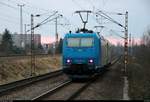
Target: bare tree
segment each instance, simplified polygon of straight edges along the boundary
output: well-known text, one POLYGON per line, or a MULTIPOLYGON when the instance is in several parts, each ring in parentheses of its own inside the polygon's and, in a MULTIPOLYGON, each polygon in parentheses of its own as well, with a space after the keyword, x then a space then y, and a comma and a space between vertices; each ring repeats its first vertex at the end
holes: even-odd
POLYGON ((144 34, 141 41, 142 41, 141 44, 145 46, 150 47, 150 29, 148 29, 144 34))

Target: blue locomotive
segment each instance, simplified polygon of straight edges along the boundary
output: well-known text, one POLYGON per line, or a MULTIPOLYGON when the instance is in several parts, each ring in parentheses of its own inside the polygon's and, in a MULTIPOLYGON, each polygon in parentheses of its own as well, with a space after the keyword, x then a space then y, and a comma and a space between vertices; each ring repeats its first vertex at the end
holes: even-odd
POLYGON ((71 77, 82 77, 91 75, 100 71, 105 68, 103 67, 111 63, 111 47, 109 42, 97 33, 91 31, 87 31, 85 32, 67 33, 64 38, 63 43, 63 52, 62 56, 63 60, 63 72, 71 77))

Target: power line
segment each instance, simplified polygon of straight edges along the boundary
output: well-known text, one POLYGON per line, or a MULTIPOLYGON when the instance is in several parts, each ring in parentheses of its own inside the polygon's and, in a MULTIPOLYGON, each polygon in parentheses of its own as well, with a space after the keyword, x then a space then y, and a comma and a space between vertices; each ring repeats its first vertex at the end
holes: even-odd
MULTIPOLYGON (((101 23, 99 19, 98 21, 98 19, 93 17, 92 20, 93 18, 95 22, 96 19, 96 23, 100 24, 105 24, 110 22, 105 22, 103 23, 102 20, 107 18, 102 16, 101 16, 101 23)), ((93 3, 92 0, 87 0, 85 1, 87 2, 88 1, 89 4, 93 6, 93 11, 94 13, 95 9, 97 9, 93 3)), ((114 12, 108 12, 104 11, 107 13, 117 14, 114 12)), ((105 4, 103 0, 103 4, 105 5, 106 3, 105 1, 105 4)), ((103 11, 102 9, 101 11, 103 11)))
MULTIPOLYGON (((16 5, 19 3, 20 4, 26 4, 27 7, 34 8, 32 7, 27 5, 27 2, 23 1, 24 2, 19 1, 17 2, 13 0, 5 0, 8 1, 16 5)), ((36 7, 36 9, 37 9, 37 8, 36 7)))
MULTIPOLYGON (((75 28, 79 27, 72 22, 70 22, 70 20, 66 17, 63 15, 63 19, 67 22, 66 23, 70 25, 70 27, 73 26, 74 28, 77 27, 75 28)), ((73 16, 73 15, 72 14, 72 16, 73 16)), ((72 18, 72 17, 71 16, 71 18, 72 18)))
MULTIPOLYGON (((40 14, 40 16, 43 15, 48 14, 50 11, 42 8, 38 8, 34 6, 34 8, 33 6, 33 4, 31 7, 29 2, 27 2, 23 1, 25 0, 21 0, 25 3, 26 3, 26 7, 30 7, 31 8, 38 9, 48 12, 46 13, 40 14)), ((17 4, 17 2, 16 1, 8 0, 13 3, 16 2, 15 4, 17 4)), ((54 13, 56 13, 56 11, 52 11, 54 13)), ((21 1, 21 3, 22 3, 22 2, 21 1)))
POLYGON ((123 15, 121 13, 113 12, 103 10, 99 10, 101 11, 108 14, 121 15, 123 15))
MULTIPOLYGON (((59 14, 58 16, 48 20, 46 17, 47 21, 45 20, 42 21, 42 22, 37 24, 37 25, 32 28, 33 29, 37 28, 43 25, 47 24, 47 23, 52 21, 62 15, 59 14), (45 22, 43 22, 43 21, 44 21, 45 22)), ((29 32, 31 30, 26 31, 29 32)))
POLYGON ((19 10, 15 7, 10 5, 0 1, 0 4, 6 6, 15 10, 19 10))
POLYGON ((27 7, 37 10, 37 9, 42 11, 46 11, 45 12, 40 14, 40 16, 49 15, 49 13, 55 13, 57 11, 53 10, 50 10, 44 9, 40 7, 34 6, 32 3, 32 7, 30 3, 26 1, 26 2, 23 0, 21 1, 24 1, 26 3, 26 7, 27 7))
POLYGON ((105 18, 106 19, 107 19, 116 24, 124 28, 125 28, 123 25, 116 21, 106 14, 101 11, 97 11, 99 12, 95 13, 105 18))
POLYGON ((57 11, 55 12, 53 12, 55 13, 51 15, 41 22, 41 24, 45 22, 47 20, 53 16, 57 13, 59 12, 57 11))
MULTIPOLYGON (((0 1, 0 4, 8 7, 18 11, 18 8, 9 4, 5 3, 0 1)), ((25 11, 23 11, 27 14, 31 14, 29 12, 25 11)), ((18 5, 17 3, 16 7, 18 5)))
POLYGON ((22 0, 20 0, 27 4, 28 7, 38 10, 37 9, 48 12, 51 10, 47 10, 43 8, 39 7, 36 6, 26 1, 22 0), (30 6, 31 5, 33 6, 30 6))
POLYGON ((65 22, 65 24, 63 25, 70 26, 69 29, 67 28, 69 31, 72 25, 73 26, 75 27, 76 25, 72 23, 70 23, 69 19, 66 18, 68 17, 63 16, 63 18, 65 22))
MULTIPOLYGON (((36 8, 32 6, 27 5, 30 3, 27 4, 26 2, 17 2, 13 0, 14 1, 10 0, 8 1, 16 5, 21 4, 26 4, 26 7, 32 8, 36 10, 38 9, 43 11, 45 11, 41 9, 36 7, 36 8)), ((27 12, 27 10, 23 10, 23 12, 29 15, 32 13, 27 12)), ((48 12, 50 11, 46 10, 44 10, 48 12)), ((30 10, 30 12, 31 12, 31 11, 30 10)))
POLYGON ((57 24, 59 25, 63 28, 69 31, 70 29, 65 26, 71 25, 69 24, 57 24))
POLYGON ((126 38, 122 36, 121 36, 113 30, 111 29, 110 31, 114 33, 115 35, 120 37, 124 39, 126 38))
MULTIPOLYGON (((104 15, 110 19, 112 21, 116 23, 115 20, 112 19, 112 18, 105 14, 106 13, 109 14, 113 14, 117 15, 115 14, 120 15, 122 14, 115 12, 110 12, 102 10, 98 11, 101 12, 104 14, 103 15, 104 15), (104 13, 103 12, 106 12, 104 13)), ((93 7, 97 9, 94 5, 92 1, 90 0, 89 1, 88 3, 93 6, 93 7)), ((103 5, 105 6, 107 1, 105 1, 103 0, 103 5)), ((102 17, 104 16, 101 16, 101 18, 102 17)), ((86 0, 86 1, 87 1, 88 0, 86 0)), ((93 10, 94 10, 94 9, 93 8, 93 10)), ((104 18, 105 18, 106 17, 104 17, 104 18)), ((99 22, 98 21, 98 23, 99 23, 99 22)), ((119 23, 118 22, 118 24, 119 24, 119 23)))

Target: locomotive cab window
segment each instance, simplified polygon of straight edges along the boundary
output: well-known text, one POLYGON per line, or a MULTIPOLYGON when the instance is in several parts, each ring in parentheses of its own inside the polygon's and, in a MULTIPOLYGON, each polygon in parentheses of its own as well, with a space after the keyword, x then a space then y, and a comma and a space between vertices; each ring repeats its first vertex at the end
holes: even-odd
POLYGON ((93 45, 93 43, 94 39, 92 38, 68 38, 67 41, 67 46, 70 47, 92 47, 93 45))
POLYGON ((68 47, 79 47, 80 39, 81 38, 69 38, 68 37, 67 42, 68 47))
POLYGON ((81 47, 92 47, 93 43, 93 38, 81 38, 81 47))

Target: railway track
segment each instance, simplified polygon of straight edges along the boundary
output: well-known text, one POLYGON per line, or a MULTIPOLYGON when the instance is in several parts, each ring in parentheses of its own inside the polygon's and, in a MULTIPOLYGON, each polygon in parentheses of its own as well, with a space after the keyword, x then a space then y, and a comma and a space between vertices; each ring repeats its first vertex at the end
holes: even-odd
MULTIPOLYGON (((97 74, 91 78, 93 79, 91 80, 86 83, 74 93, 70 96, 69 97, 67 100, 73 100, 77 97, 90 85, 98 79, 100 74, 97 74)), ((102 73, 101 72, 101 74, 102 74, 102 73)))
MULTIPOLYGON (((93 76, 92 76, 91 80, 85 83, 75 83, 70 80, 64 82, 57 86, 38 96, 33 98, 32 100, 73 100, 81 94, 79 93, 81 93, 91 84, 98 79, 101 74, 102 77, 102 74, 107 70, 104 70, 100 73, 96 74, 93 76)), ((120 57, 116 59, 110 64, 112 65, 116 63, 121 57, 120 57)))
POLYGON ((72 100, 78 96, 79 94, 80 96, 80 93, 86 89, 91 83, 97 79, 98 75, 94 75, 91 79, 91 80, 85 83, 79 82, 74 82, 70 80, 68 80, 62 83, 48 91, 32 99, 33 100, 72 100))
POLYGON ((41 95, 35 97, 31 100, 41 100, 49 96, 49 95, 53 95, 52 94, 56 93, 56 91, 57 91, 68 85, 72 83, 72 81, 70 80, 66 80, 68 81, 65 81, 57 86, 51 89, 46 92, 41 94, 41 95))
MULTIPOLYGON (((102 73, 106 71, 107 70, 102 71, 102 72, 95 75, 91 79, 91 80, 85 83, 78 83, 72 82, 72 81, 67 79, 67 76, 66 78, 62 78, 62 70, 58 70, 60 71, 53 72, 46 75, 35 77, 19 81, 5 85, 1 85, 0 88, 0 100, 2 99, 21 100, 56 100, 72 100, 76 98, 76 97, 80 95, 80 93, 84 91, 89 85, 98 79, 98 76, 102 74, 102 73), (35 91, 35 93, 31 92, 31 90, 35 91), (39 91, 39 85, 41 89, 39 91), (47 87, 46 88, 46 89, 43 88, 47 87), (51 82, 46 82, 49 81, 51 82), (27 97, 26 95, 27 93, 27 97), (19 95, 21 96, 18 96, 19 95)), ((115 60, 110 64, 112 65, 117 62, 120 58, 119 58, 115 60)))
MULTIPOLYGON (((30 54, 28 55, 15 54, 13 55, 0 55, 0 59, 1 58, 14 57, 30 57, 31 55, 30 54)), ((53 55, 47 54, 35 54, 35 56, 51 56, 53 55)))
MULTIPOLYGON (((53 72, 45 74, 46 75, 41 75, 39 76, 26 79, 18 81, 4 85, 0 85, 0 100, 3 99, 23 99, 18 96, 24 97, 23 96, 25 95, 21 96, 21 94, 28 92, 31 93, 28 91, 36 91, 35 93, 39 93, 37 92, 39 91, 35 89, 37 88, 39 88, 39 90, 44 90, 45 92, 46 88, 48 89, 60 83, 62 79, 63 80, 67 79, 67 75, 66 77, 62 72, 62 70, 58 70, 58 71, 53 72), (43 84, 47 84, 47 88, 46 85, 44 86, 46 87, 42 87, 45 85, 43 84), (31 90, 30 90, 28 89, 32 89, 31 90), (34 89, 36 90, 32 90, 33 89, 34 89), (18 94, 19 96, 16 95, 18 94)), ((30 99, 34 96, 30 95, 33 96, 29 98, 27 97, 24 99, 30 99)), ((33 92, 31 92, 32 93, 33 95, 33 92)), ((39 94, 34 94, 37 95, 39 94)))

